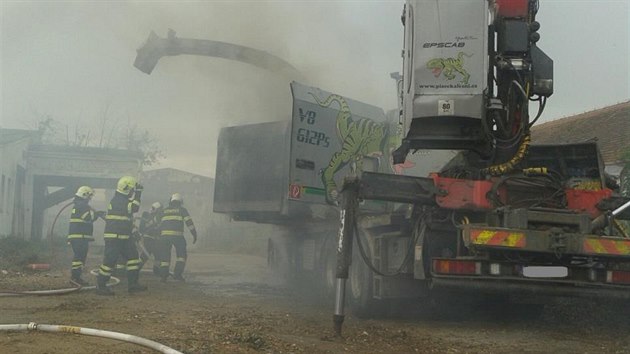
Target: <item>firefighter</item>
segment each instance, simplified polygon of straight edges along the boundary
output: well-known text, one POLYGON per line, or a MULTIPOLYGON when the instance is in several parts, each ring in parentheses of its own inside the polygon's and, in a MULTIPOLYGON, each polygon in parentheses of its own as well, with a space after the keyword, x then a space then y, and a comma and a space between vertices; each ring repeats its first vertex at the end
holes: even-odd
POLYGON ((76 193, 73 201, 74 205, 71 214, 67 239, 73 250, 73 257, 71 269, 71 282, 83 286, 90 285, 81 278, 82 273, 88 253, 89 243, 94 240, 93 235, 93 224, 99 217, 103 219, 105 212, 96 212, 90 207, 89 203, 94 194, 93 189, 88 186, 81 186, 76 193))
POLYGON ((113 291, 105 285, 110 278, 113 269, 119 256, 127 260, 126 264, 127 268, 128 289, 129 293, 133 293, 146 290, 146 286, 138 284, 140 265, 141 261, 138 255, 136 247, 131 238, 133 229, 133 214, 139 210, 141 199, 142 187, 134 177, 128 176, 120 178, 117 184, 117 188, 114 196, 110 202, 106 218, 106 223, 104 235, 105 245, 103 263, 99 270, 99 274, 97 278, 97 294, 102 295, 114 295, 113 291))
POLYGON ((169 274, 171 253, 171 249, 174 245, 176 253, 176 263, 174 269, 174 278, 180 281, 184 281, 183 274, 187 258, 186 241, 184 237, 184 225, 186 225, 193 237, 193 245, 197 240, 197 233, 193 222, 186 208, 183 207, 183 199, 180 193, 174 193, 171 198, 168 207, 163 210, 160 220, 160 235, 162 246, 160 261, 160 273, 162 282, 165 282, 169 274))
POLYGON ((159 222, 160 215, 162 211, 162 205, 158 202, 154 202, 151 207, 151 211, 145 211, 142 216, 139 227, 139 230, 141 234, 144 247, 146 251, 141 253, 141 258, 143 266, 148 260, 150 255, 154 256, 153 267, 153 271, 154 275, 159 275, 159 268, 157 246, 157 239, 160 235, 159 222))

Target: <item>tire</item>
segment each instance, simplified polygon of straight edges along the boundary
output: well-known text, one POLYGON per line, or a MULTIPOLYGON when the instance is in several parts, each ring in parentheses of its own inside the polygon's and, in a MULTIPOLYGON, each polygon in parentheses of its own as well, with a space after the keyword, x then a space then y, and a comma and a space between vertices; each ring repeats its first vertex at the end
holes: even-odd
POLYGON ((291 261, 289 258, 290 252, 290 245, 286 238, 280 237, 274 237, 268 239, 267 254, 267 266, 275 276, 286 281, 290 281, 294 272, 291 261))
MULTIPOLYGON (((383 316, 386 312, 386 304, 382 300, 374 299, 373 286, 373 273, 362 259, 358 246, 356 238, 353 247, 353 252, 352 263, 349 272, 349 277, 347 286, 350 300, 350 308, 353 315, 359 318, 370 318, 383 316)), ((372 253, 369 245, 363 245, 369 259, 372 259, 372 253)))

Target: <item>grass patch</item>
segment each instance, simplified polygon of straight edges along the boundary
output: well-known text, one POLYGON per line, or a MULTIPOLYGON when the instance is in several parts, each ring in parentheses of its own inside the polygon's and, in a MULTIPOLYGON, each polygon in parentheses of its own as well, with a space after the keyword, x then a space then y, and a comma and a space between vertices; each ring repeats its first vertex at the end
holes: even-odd
MULTIPOLYGON (((8 270, 22 270, 27 265, 33 263, 52 263, 51 246, 48 241, 31 241, 16 237, 11 237, 0 238, 0 268, 8 270)), ((64 240, 54 240, 52 246, 54 251, 58 254, 62 251, 62 247, 67 247, 64 240)))

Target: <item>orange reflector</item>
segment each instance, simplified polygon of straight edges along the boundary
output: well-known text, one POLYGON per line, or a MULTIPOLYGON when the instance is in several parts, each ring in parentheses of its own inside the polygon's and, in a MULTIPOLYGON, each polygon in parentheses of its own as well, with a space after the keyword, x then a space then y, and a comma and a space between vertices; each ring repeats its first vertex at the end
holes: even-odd
POLYGON ((608 271, 607 274, 607 282, 611 283, 624 284, 630 284, 630 272, 624 271, 608 271))
POLYGON ((481 267, 480 263, 473 261, 452 260, 440 259, 433 259, 433 269, 435 273, 442 274, 481 274, 481 267))

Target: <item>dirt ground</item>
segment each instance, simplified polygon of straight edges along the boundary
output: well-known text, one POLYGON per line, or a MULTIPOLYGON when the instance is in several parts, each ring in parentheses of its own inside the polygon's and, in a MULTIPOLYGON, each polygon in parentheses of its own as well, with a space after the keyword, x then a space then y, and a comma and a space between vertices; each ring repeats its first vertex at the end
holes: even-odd
MULTIPOLYGON (((332 331, 332 300, 303 295, 314 292, 292 288, 273 278, 266 266, 266 259, 256 256, 191 253, 186 283, 161 283, 149 273, 143 273, 141 281, 149 286, 149 292, 129 296, 125 290, 125 281, 115 288, 116 297, 100 297, 89 291, 59 296, 37 297, 0 297, 0 324, 36 323, 72 325, 128 333, 156 341, 186 353, 496 353, 630 353, 630 318, 612 304, 595 305, 591 302, 574 300, 547 306, 540 320, 527 320, 520 317, 486 318, 458 311, 447 315, 417 316, 409 313, 403 316, 365 320, 347 315, 343 338, 335 338, 332 331)), ((151 349, 112 340, 71 334, 31 332, 0 332, 0 353, 154 353, 151 349)), ((0 277, 0 291, 26 289, 31 281, 37 287, 50 284, 67 285, 67 271, 53 270, 39 275, 0 277)))

